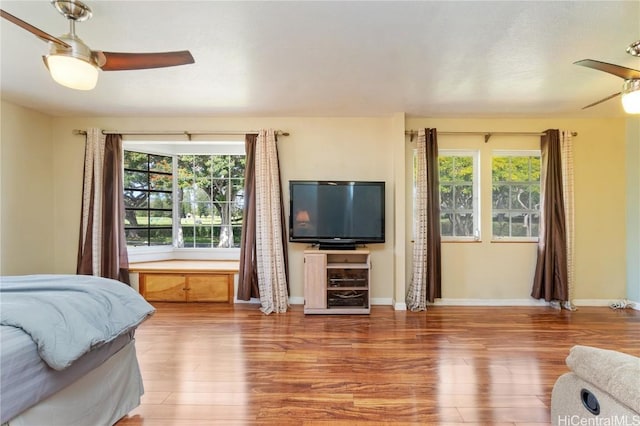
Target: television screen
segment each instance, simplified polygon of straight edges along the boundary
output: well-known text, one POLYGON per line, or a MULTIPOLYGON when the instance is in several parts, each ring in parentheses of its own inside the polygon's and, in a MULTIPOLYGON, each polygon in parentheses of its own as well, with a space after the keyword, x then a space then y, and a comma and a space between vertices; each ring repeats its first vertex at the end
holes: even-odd
POLYGON ((344 243, 348 244, 381 243, 385 242, 385 183, 376 181, 290 181, 289 241, 296 242, 318 243, 327 245, 344 243))

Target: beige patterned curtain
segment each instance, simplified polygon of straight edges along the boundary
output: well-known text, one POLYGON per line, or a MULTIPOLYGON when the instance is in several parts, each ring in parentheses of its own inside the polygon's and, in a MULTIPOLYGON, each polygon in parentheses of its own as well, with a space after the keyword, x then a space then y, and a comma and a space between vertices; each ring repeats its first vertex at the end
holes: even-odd
POLYGON ((128 258, 124 228, 123 168, 122 135, 103 135, 100 129, 88 129, 86 138, 83 191, 77 267, 77 274, 99 276, 118 280, 129 284, 128 258))
POLYGON ((441 251, 439 189, 437 129, 421 129, 418 134, 417 150, 416 231, 413 253, 413 268, 412 277, 407 294, 407 307, 412 311, 421 311, 427 309, 427 301, 432 302, 437 298, 441 297, 441 251))
POLYGON ((278 158, 276 132, 272 129, 259 131, 257 138, 255 158, 255 177, 256 225, 256 258, 258 283, 261 305, 261 311, 266 314, 287 312, 288 306, 287 261, 286 234, 284 228, 284 217, 278 158))
POLYGON ((575 235, 575 217, 574 194, 574 166, 573 145, 572 132, 565 130, 560 131, 561 157, 562 176, 563 186, 563 195, 565 212, 566 232, 567 268, 568 298, 564 301, 562 306, 570 311, 576 309, 572 302, 574 297, 575 285, 575 270, 574 257, 575 235))
POLYGON ((571 132, 552 129, 545 132, 541 139, 542 162, 541 167, 541 216, 537 263, 531 297, 545 300, 558 307, 564 307, 571 310, 575 309, 571 302, 574 284, 574 213, 573 190, 573 150, 571 132))

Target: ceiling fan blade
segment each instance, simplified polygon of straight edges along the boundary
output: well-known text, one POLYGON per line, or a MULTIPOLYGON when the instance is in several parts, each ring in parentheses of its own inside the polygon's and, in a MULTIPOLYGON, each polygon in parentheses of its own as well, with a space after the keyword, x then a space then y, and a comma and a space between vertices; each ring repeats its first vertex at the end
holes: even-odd
POLYGON ((617 65, 590 59, 584 59, 573 63, 574 64, 590 68, 609 73, 627 80, 630 79, 640 79, 640 70, 632 69, 617 65))
POLYGON ((98 57, 98 63, 102 65, 99 67, 104 71, 133 70, 166 67, 177 66, 195 63, 194 59, 189 51, 162 52, 154 53, 129 53, 97 51, 93 53, 98 57))
POLYGON ((42 40, 52 42, 66 48, 70 48, 71 46, 63 41, 51 35, 28 23, 20 19, 1 9, 0 10, 0 16, 5 19, 26 30, 30 32, 42 40))
POLYGON ((622 94, 619 92, 612 95, 595 102, 586 106, 582 108, 583 110, 599 104, 614 98, 622 94))

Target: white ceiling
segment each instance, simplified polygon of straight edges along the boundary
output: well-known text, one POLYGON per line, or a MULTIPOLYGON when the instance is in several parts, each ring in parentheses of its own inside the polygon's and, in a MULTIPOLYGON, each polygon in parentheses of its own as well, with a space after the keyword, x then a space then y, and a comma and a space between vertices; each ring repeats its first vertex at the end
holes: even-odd
MULTIPOLYGON (((151 70, 101 72, 97 88, 88 92, 74 91, 53 83, 40 58, 47 50, 47 44, 7 21, 1 19, 1 98, 56 116, 80 115, 87 116, 376 116, 404 112, 411 116, 452 117, 531 116, 624 117, 619 98, 582 111, 582 107, 621 90, 622 78, 571 64, 577 60, 588 58, 640 69, 640 60, 625 53, 626 45, 640 38, 640 1, 419 1, 409 2, 327 1, 247 2, 187 1, 85 1, 93 10, 93 18, 76 26, 77 33, 92 49, 124 52, 190 50, 196 60, 193 65, 151 70)), ((1 1, 2 9, 55 36, 68 32, 66 20, 46 1, 1 1)))

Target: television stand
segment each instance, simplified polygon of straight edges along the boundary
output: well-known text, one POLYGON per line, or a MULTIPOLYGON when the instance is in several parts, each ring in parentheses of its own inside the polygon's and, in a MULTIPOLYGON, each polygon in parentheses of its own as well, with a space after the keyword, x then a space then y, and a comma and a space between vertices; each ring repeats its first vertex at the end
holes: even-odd
POLYGON ((350 239, 346 239, 342 240, 338 239, 337 240, 331 239, 326 240, 321 240, 317 243, 320 250, 355 250, 357 246, 355 241, 350 239))
POLYGON ((304 253, 304 314, 370 314, 370 254, 368 249, 343 250, 306 249, 304 253))

